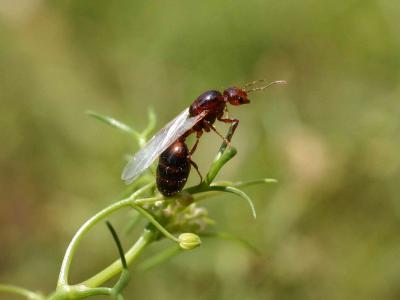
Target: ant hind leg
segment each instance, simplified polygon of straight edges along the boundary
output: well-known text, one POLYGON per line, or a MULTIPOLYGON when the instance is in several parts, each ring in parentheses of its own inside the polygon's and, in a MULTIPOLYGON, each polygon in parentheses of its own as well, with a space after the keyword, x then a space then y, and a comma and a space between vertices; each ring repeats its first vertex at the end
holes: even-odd
POLYGON ((200 172, 197 164, 189 157, 190 164, 194 167, 200 178, 200 185, 203 181, 203 177, 200 172))
POLYGON ((196 134, 196 141, 192 148, 191 149, 189 153, 190 157, 191 157, 191 156, 195 151, 196 150, 201 136, 202 136, 203 132, 202 129, 201 131, 197 131, 196 134))
POLYGON ((203 179, 203 178, 199 170, 198 165, 191 159, 192 155, 195 151, 197 147, 201 136, 202 136, 203 132, 202 130, 196 132, 196 141, 195 143, 189 152, 189 156, 188 157, 190 164, 194 167, 200 178, 200 184, 202 183, 203 179))

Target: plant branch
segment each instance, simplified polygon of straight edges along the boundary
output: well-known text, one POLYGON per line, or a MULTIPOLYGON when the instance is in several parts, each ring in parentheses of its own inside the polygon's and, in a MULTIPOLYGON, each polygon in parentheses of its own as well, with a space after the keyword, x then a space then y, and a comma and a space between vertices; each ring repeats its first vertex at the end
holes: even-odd
MULTIPOLYGON (((99 286, 107 281, 122 271, 123 267, 119 258, 110 265, 92 277, 82 283, 82 285, 89 287, 95 287, 99 286)), ((139 238, 136 242, 125 254, 125 258, 128 265, 131 265, 132 263, 142 252, 154 239, 158 233, 155 231, 146 229, 139 238)))
POLYGON ((124 207, 130 206, 132 201, 146 190, 152 187, 154 183, 153 182, 144 186, 138 190, 129 197, 112 204, 96 214, 84 223, 78 230, 72 239, 66 251, 62 264, 57 285, 58 287, 64 285, 68 285, 68 276, 71 263, 78 246, 82 239, 89 231, 92 227, 105 218, 114 212, 124 207))
POLYGON ((164 236, 175 242, 179 243, 180 242, 178 238, 177 238, 166 230, 148 211, 143 208, 133 203, 131 203, 131 206, 149 220, 149 222, 155 226, 164 236))
POLYGON ((221 146, 220 150, 217 155, 209 169, 204 181, 200 184, 196 186, 190 187, 184 190, 185 191, 191 194, 207 191, 207 190, 209 186, 212 182, 223 166, 236 155, 237 151, 234 147, 230 147, 225 150, 225 148, 221 146))
POLYGON ((12 285, 4 284, 0 284, 0 292, 8 293, 18 295, 26 298, 29 300, 44 300, 44 297, 41 295, 24 288, 12 285))

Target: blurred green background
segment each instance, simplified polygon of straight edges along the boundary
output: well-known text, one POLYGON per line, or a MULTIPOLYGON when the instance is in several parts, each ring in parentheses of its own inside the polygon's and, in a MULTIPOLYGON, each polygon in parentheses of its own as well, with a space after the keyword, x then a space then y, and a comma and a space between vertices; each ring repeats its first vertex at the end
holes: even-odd
MULTIPOLYGON (((400 299, 400 157, 400 6, 397 0, 319 1, 315 0, 261 1, 157 1, 107 0, 87 1, 1 0, 0 5, 0 171, 0 282, 12 283, 47 292, 54 289, 63 253, 73 234, 88 217, 119 198, 126 187, 120 179, 125 154, 134 152, 137 146, 123 134, 84 115, 87 109, 114 116, 140 129, 146 125, 146 111, 151 105, 157 113, 159 128, 190 104, 202 91, 238 85, 260 78, 271 80, 285 79, 290 83, 253 94, 249 106, 231 108, 231 114, 241 121, 233 142, 240 153, 220 172, 219 179, 243 180, 265 177, 278 178, 279 184, 247 188, 258 209, 258 220, 253 220, 246 204, 234 197, 221 196, 205 203, 218 229, 233 233, 248 240, 261 250, 259 257, 233 242, 207 239, 196 251, 187 252, 148 272, 133 272, 133 280, 124 294, 130 299, 400 299)), ((100 226, 84 242, 73 265, 73 282, 85 279, 112 261, 118 255, 107 230, 100 226)), ((214 133, 203 137, 194 158, 204 174, 221 141, 214 133)), ((119 230, 129 213, 125 211, 112 218, 119 230)), ((145 256, 153 254, 170 244, 166 241, 152 247, 145 256)), ((122 239, 127 248, 135 239, 135 233, 122 239)), ((198 177, 192 172, 189 185, 197 183, 198 177)), ((14 299, 1 294, 0 299, 14 299)), ((221 132, 227 127, 219 124, 221 132)))

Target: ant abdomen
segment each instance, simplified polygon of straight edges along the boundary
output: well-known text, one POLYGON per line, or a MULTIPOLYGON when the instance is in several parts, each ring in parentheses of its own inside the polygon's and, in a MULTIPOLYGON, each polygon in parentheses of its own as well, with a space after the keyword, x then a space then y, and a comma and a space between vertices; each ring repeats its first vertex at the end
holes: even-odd
POLYGON ((188 177, 190 172, 191 165, 189 157, 189 151, 185 143, 178 140, 170 146, 160 155, 157 170, 157 174, 156 179, 157 187, 161 194, 165 196, 172 196, 176 194, 181 191, 186 183, 188 177))

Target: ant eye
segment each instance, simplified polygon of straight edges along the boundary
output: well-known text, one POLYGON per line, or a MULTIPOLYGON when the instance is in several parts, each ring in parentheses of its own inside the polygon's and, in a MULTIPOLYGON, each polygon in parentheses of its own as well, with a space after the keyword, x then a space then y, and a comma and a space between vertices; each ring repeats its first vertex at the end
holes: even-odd
POLYGON ((243 103, 244 101, 244 99, 240 96, 238 96, 238 99, 239 103, 243 103))

